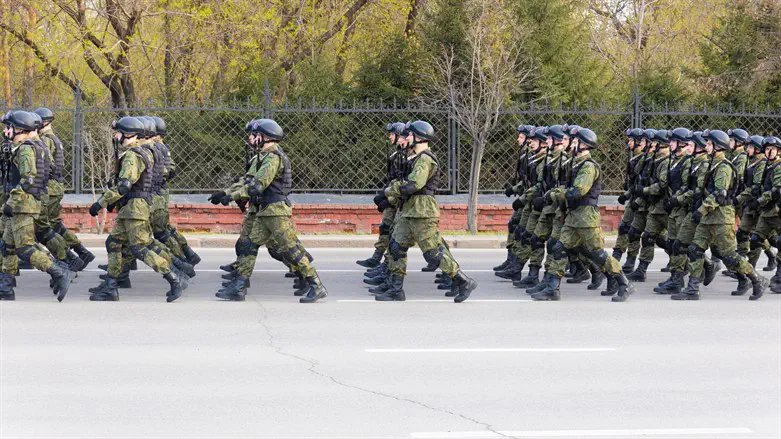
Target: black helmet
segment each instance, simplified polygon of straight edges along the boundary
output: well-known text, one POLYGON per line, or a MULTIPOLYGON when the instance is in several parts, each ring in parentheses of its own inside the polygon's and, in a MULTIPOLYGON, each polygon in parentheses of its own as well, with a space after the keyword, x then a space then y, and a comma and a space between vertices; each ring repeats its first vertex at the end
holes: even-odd
POLYGON ((436 138, 433 126, 427 122, 420 120, 414 122, 408 123, 405 128, 410 133, 416 138, 419 138, 428 141, 432 141, 436 140, 436 138))
POLYGON ((539 126, 535 128, 531 134, 532 137, 539 140, 543 142, 547 140, 549 136, 548 133, 548 127, 544 126, 539 126))
POLYGON ((248 133, 250 133, 253 125, 257 120, 258 119, 254 119, 246 123, 245 127, 245 131, 248 133))
POLYGON ((129 116, 125 116, 120 119, 112 124, 113 129, 121 133, 124 137, 138 136, 143 135, 145 131, 145 126, 142 120, 138 118, 129 116))
POLYGON ((20 111, 12 111, 7 113, 3 118, 3 123, 10 126, 19 131, 28 132, 34 131, 40 128, 41 123, 41 119, 37 114, 19 110, 20 111))
POLYGON ((144 127, 144 131, 141 137, 146 138, 153 138, 156 134, 156 125, 154 119, 148 116, 136 116, 142 123, 144 127))
POLYGON ((653 136, 653 140, 654 140, 664 145, 668 145, 670 143, 671 137, 671 131, 667 130, 656 130, 653 136))
POLYGON ((38 114, 41 118, 44 123, 50 122, 54 120, 55 117, 53 112, 49 109, 45 107, 41 107, 34 110, 34 113, 38 114))
POLYGON ((657 130, 649 128, 644 130, 641 138, 644 138, 649 141, 653 139, 656 131, 657 130))
POLYGON ((156 129, 155 130, 157 135, 163 137, 166 135, 166 125, 165 121, 161 118, 156 116, 152 116, 153 121, 154 119, 156 129))
POLYGON ((644 131, 640 128, 632 128, 626 130, 626 136, 637 140, 641 139, 643 136, 644 131))
POLYGON ((759 135, 751 135, 749 139, 749 144, 756 148, 759 152, 763 152, 763 145, 764 137, 759 135))
POLYGON ((532 131, 535 127, 532 125, 525 125, 523 124, 518 126, 517 131, 520 134, 530 135, 532 131))
POLYGON ((777 137, 773 136, 769 136, 763 139, 763 149, 767 149, 765 148, 770 147, 780 148, 781 146, 781 140, 777 137))
POLYGON ((742 129, 730 129, 727 133, 729 137, 734 139, 736 142, 745 143, 749 142, 749 135, 747 131, 742 129))
POLYGON ((566 125, 567 129, 567 132, 570 137, 575 136, 579 130, 584 128, 578 125, 566 125))
POLYGON ((587 128, 575 127, 571 129, 570 133, 576 136, 580 141, 581 145, 585 145, 589 147, 598 147, 598 139, 596 134, 591 130, 587 128))
POLYGON ((687 142, 692 140, 693 132, 686 128, 676 128, 670 132, 670 139, 683 142, 687 142))
POLYGON ((263 135, 273 140, 278 141, 283 140, 285 136, 283 130, 278 123, 271 119, 265 119, 261 119, 255 120, 250 130, 254 133, 263 135))
POLYGON ((706 146, 706 142, 702 131, 696 131, 692 133, 692 140, 694 140, 696 146, 703 148, 706 146))
POLYGON ((568 132, 565 130, 564 126, 556 124, 558 125, 553 125, 548 127, 548 132, 547 134, 557 140, 562 140, 568 136, 568 132))
POLYGON ((392 133, 396 135, 402 135, 404 131, 406 124, 402 122, 393 122, 395 123, 390 123, 386 125, 386 132, 388 133, 392 133))
POLYGON ((703 137, 707 139, 712 141, 715 149, 728 149, 730 145, 729 144, 729 135, 721 130, 705 130, 703 133, 703 137))
POLYGON ((43 121, 41 117, 37 113, 31 112, 33 113, 30 113, 33 117, 35 121, 36 127, 36 129, 40 129, 43 128, 43 121))

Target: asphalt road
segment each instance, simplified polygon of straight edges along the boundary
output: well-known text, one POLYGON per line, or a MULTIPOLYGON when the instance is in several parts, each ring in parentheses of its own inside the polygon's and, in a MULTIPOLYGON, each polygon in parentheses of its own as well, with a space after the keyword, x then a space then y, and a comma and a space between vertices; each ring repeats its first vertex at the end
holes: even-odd
POLYGON ((26 271, 20 279, 16 302, 0 302, 0 437, 119 438, 414 438, 571 437, 781 438, 781 295, 768 294, 757 303, 728 295, 735 283, 720 275, 697 302, 675 302, 650 291, 664 276, 657 271, 667 259, 659 253, 648 282, 626 303, 614 303, 581 287, 564 286, 561 302, 536 303, 489 271, 504 257, 500 250, 454 250, 457 259, 481 284, 468 303, 454 304, 433 288, 433 275, 416 271, 424 262, 418 250, 411 251, 406 303, 375 303, 361 284, 361 271, 353 260, 368 256, 369 249, 314 249, 315 262, 331 295, 323 304, 299 305, 280 265, 264 254, 259 260, 248 300, 243 303, 220 302, 213 296, 219 285, 218 265, 231 260, 230 250, 202 249, 198 276, 179 302, 165 304, 165 280, 144 268, 132 275, 133 290, 122 290, 120 303, 89 303, 86 289, 97 284, 97 269, 81 274, 65 301, 58 304, 46 287, 46 275, 26 271))

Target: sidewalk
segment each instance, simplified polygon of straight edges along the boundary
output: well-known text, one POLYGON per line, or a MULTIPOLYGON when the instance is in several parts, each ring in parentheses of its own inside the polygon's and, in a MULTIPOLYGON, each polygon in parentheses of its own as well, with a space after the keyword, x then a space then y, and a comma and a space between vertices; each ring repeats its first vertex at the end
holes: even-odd
MULTIPOLYGON (((356 235, 334 234, 332 235, 298 235, 300 239, 306 248, 373 248, 377 235, 356 235)), ((444 235, 445 239, 452 248, 477 249, 500 249, 506 247, 506 235, 480 235, 474 236, 465 234, 463 235, 444 235)), ((233 248, 239 234, 185 234, 188 241, 193 248, 233 248)), ((86 247, 104 247, 107 235, 87 234, 77 234, 86 247)), ((612 248, 615 243, 615 235, 605 237, 605 248, 612 248)))

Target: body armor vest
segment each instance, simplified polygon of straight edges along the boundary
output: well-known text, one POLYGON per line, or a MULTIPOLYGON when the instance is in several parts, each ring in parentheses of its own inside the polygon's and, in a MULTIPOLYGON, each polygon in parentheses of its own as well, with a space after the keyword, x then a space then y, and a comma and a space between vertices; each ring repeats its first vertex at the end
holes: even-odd
POLYGON ((598 174, 597 178, 593 183, 588 193, 584 194, 582 198, 575 200, 567 200, 567 207, 571 210, 583 206, 598 206, 598 201, 602 190, 601 173, 601 168, 597 162, 590 158, 586 160, 573 170, 573 179, 577 178, 577 175, 585 164, 590 162, 595 166, 598 174))
POLYGON ((406 164, 406 159, 399 156, 404 154, 402 151, 398 150, 391 154, 388 158, 388 162, 387 166, 388 170, 387 175, 387 183, 396 179, 401 179, 406 177, 404 174, 404 167, 402 163, 406 164))
MULTIPOLYGON (((149 204, 151 204, 151 194, 153 175, 153 170, 146 155, 145 155, 141 146, 136 146, 128 149, 139 156, 140 160, 144 163, 145 167, 139 178, 131 187, 129 192, 120 200, 121 206, 124 206, 131 199, 138 198, 142 198, 149 204)), ((120 170, 122 165, 120 161, 120 170)), ((122 160, 124 160, 124 154, 122 160)))
POLYGON ((425 150, 417 156, 411 161, 410 166, 413 170, 418 159, 424 155, 430 156, 436 165, 436 170, 429 178, 424 186, 418 191, 411 195, 427 195, 434 196, 439 188, 440 182, 440 168, 439 163, 435 155, 429 150, 425 150))
POLYGON ((288 156, 278 147, 277 149, 269 152, 269 154, 275 154, 280 158, 283 169, 282 174, 274 178, 267 188, 263 192, 260 197, 259 202, 261 208, 265 208, 269 205, 276 202, 285 201, 289 206, 290 203, 287 197, 292 188, 292 170, 288 156))
POLYGON ((45 137, 52 141, 55 147, 53 152, 51 172, 50 178, 61 183, 65 181, 63 173, 64 171, 64 148, 62 143, 58 137, 51 133, 45 133, 40 136, 45 137))
POLYGON ((156 195, 162 195, 162 190, 164 182, 165 164, 165 152, 160 148, 158 143, 152 143, 142 146, 152 154, 154 162, 152 166, 152 175, 151 192, 156 195))
POLYGON ((155 147, 161 151, 162 155, 165 172, 162 175, 162 180, 160 184, 160 188, 166 189, 168 188, 166 175, 170 175, 171 171, 172 171, 170 150, 166 144, 161 142, 155 142, 155 147))
POLYGON ((35 185, 40 188, 41 193, 48 193, 48 183, 51 173, 52 162, 49 150, 42 140, 34 142, 35 147, 36 167, 35 185))
POLYGON ((721 197, 717 197, 717 201, 722 205, 732 205, 738 189, 738 181, 737 170, 731 161, 727 160, 723 160, 711 167, 713 168, 709 170, 710 177, 706 188, 707 193, 710 194, 717 192, 715 185, 715 179, 713 176, 720 166, 724 165, 729 166, 732 170, 732 177, 730 187, 727 189, 726 194, 722 201, 721 197))
POLYGON ((684 186, 684 182, 683 169, 686 163, 692 160, 690 155, 681 159, 677 164, 672 167, 668 176, 668 186, 672 194, 674 194, 680 190, 684 186))
POLYGON ((543 189, 546 191, 556 186, 557 184, 557 178, 555 174, 558 170, 559 166, 558 167, 559 160, 563 160, 564 156, 563 154, 560 154, 557 159, 554 160, 550 163, 545 163, 543 173, 543 189))
POLYGON ((757 166, 763 162, 763 160, 757 160, 753 163, 748 163, 746 167, 744 179, 744 187, 752 187, 752 192, 754 184, 753 184, 757 168, 757 166))
MULTIPOLYGON (((48 157, 44 153, 43 148, 36 142, 28 140, 21 144, 31 146, 34 153, 36 169, 36 176, 32 179, 32 184, 24 191, 32 196, 39 201, 43 192, 42 185, 44 178, 48 184, 48 170, 45 176, 41 175, 48 157)), ((9 168, 9 175, 6 190, 8 192, 21 183, 21 174, 18 165, 18 159, 13 161, 13 156, 9 168)), ((18 157, 21 147, 20 145, 13 154, 18 157)))
POLYGON ((763 192, 767 192, 772 190, 774 186, 774 181, 773 183, 775 170, 781 164, 781 160, 776 159, 775 162, 766 166, 765 171, 763 178, 762 186, 763 192))

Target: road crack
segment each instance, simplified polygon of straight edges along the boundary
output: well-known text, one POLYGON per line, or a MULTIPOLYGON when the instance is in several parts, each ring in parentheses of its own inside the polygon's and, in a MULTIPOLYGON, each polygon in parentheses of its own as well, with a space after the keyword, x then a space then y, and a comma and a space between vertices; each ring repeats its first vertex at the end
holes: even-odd
POLYGON ((268 311, 264 305, 253 297, 253 301, 260 307, 263 313, 259 323, 266 334, 268 341, 268 346, 273 349, 276 354, 299 361, 306 364, 308 372, 325 379, 329 380, 336 385, 377 396, 411 404, 436 412, 442 413, 462 419, 480 426, 489 431, 499 436, 507 438, 518 439, 514 436, 507 435, 497 430, 490 424, 460 413, 446 409, 433 406, 423 402, 355 385, 345 382, 334 376, 325 372, 318 370, 319 362, 313 359, 286 352, 277 342, 272 329, 267 323, 268 311))

